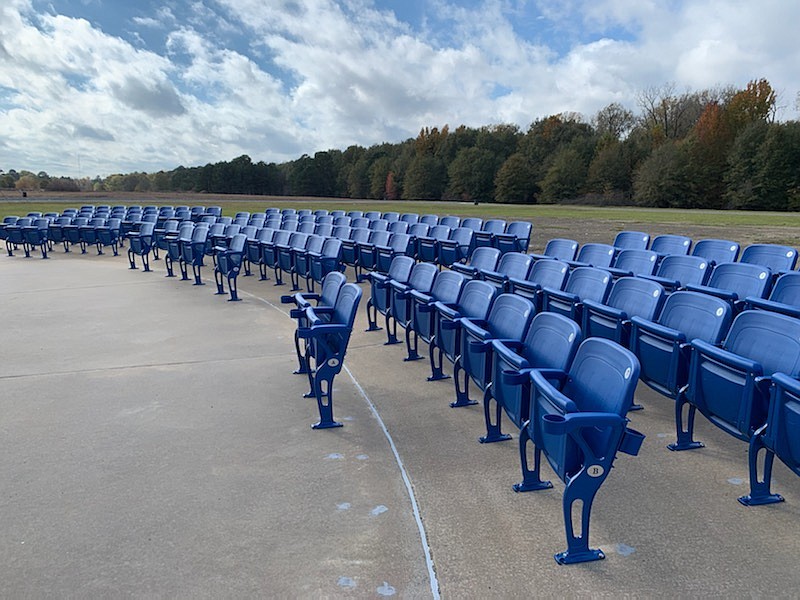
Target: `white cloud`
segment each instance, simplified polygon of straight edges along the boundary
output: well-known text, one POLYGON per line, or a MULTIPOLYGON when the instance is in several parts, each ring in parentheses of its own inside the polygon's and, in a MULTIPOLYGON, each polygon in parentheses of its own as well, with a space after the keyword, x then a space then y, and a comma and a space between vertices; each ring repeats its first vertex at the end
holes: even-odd
POLYGON ((751 79, 765 77, 788 98, 795 97, 800 52, 793 26, 800 20, 800 5, 779 0, 752 3, 706 0, 661 3, 654 0, 567 0, 559 1, 487 0, 481 3, 438 0, 425 4, 426 16, 421 23, 404 23, 374 0, 216 0, 176 0, 124 24, 137 46, 103 31, 101 25, 51 12, 36 14, 30 0, 6 0, 0 7, 0 166, 74 174, 80 154, 83 174, 166 168, 226 160, 247 152, 256 160, 284 161, 323 149, 396 141, 415 135, 424 126, 517 122, 523 128, 536 118, 563 111, 579 111, 588 116, 614 100, 633 108, 638 90, 673 81, 678 88, 702 89, 722 84, 744 85, 751 79), (167 50, 147 48, 142 41, 160 33, 167 50), (221 39, 245 39, 244 46, 225 47, 221 39), (181 23, 176 15, 190 15, 181 23))

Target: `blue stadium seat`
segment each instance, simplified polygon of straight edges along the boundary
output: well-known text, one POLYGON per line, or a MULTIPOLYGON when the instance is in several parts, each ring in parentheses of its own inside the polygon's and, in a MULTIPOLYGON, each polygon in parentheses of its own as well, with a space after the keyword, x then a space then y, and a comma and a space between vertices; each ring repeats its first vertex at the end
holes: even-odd
POLYGON ((293 252, 291 278, 293 291, 299 290, 301 278, 306 284, 308 290, 308 281, 311 275, 311 254, 319 256, 327 239, 318 235, 310 235, 307 240, 304 248, 300 249, 295 249, 293 252))
POLYGON ((316 398, 320 419, 312 428, 317 429, 324 429, 343 426, 333 419, 333 380, 342 368, 362 292, 361 288, 353 283, 346 283, 341 287, 333 308, 306 307, 304 318, 307 325, 297 329, 298 338, 306 343, 305 356, 308 363, 308 376, 311 391, 305 396, 316 398))
POLYGON ((693 339, 689 378, 685 394, 679 395, 676 401, 676 421, 677 441, 668 447, 673 450, 686 450, 702 447, 703 443, 693 440, 693 419, 696 409, 716 426, 737 439, 749 441, 757 429, 763 426, 767 419, 770 379, 775 372, 781 372, 793 377, 800 375, 800 320, 775 313, 751 310, 740 313, 734 320, 722 346, 716 347, 701 340, 693 339), (687 426, 683 425, 683 406, 687 402, 689 406, 687 426))
POLYGON ((216 254, 215 280, 217 287, 217 294, 225 294, 224 281, 227 280, 230 297, 230 301, 239 301, 237 279, 240 272, 245 250, 247 238, 245 234, 240 233, 233 236, 229 244, 225 247, 218 247, 216 254))
POLYGON ((396 233, 391 236, 387 245, 376 245, 376 260, 375 269, 381 273, 386 273, 395 257, 400 256, 413 256, 414 253, 415 241, 410 234, 405 233, 396 233))
MULTIPOLYGON (((63 228, 63 227, 70 224, 73 217, 61 215, 49 224, 48 239, 54 244, 63 244, 65 253, 70 251, 66 243, 63 228)), ((5 239, 4 227, 0 224, 0 239, 5 239)), ((17 218, 15 217, 11 217, 14 221, 9 221, 13 223, 17 218)), ((5 225, 9 222, 4 220, 5 225)))
POLYGON ((167 245, 164 258, 166 271, 166 277, 174 277, 173 265, 174 261, 180 261, 181 255, 181 248, 183 243, 191 241, 192 234, 197 224, 191 221, 181 223, 177 235, 166 237, 167 245))
POLYGON ((745 299, 745 309, 754 309, 767 310, 784 314, 800 319, 800 272, 792 271, 779 276, 774 285, 768 299, 749 297, 745 299))
POLYGON ((370 234, 370 230, 366 228, 352 228, 348 239, 342 240, 342 262, 347 266, 355 268, 357 261, 357 244, 361 242, 367 242, 370 234))
POLYGON ((499 340, 513 344, 521 341, 525 335, 535 312, 534 306, 528 299, 512 294, 499 294, 485 320, 462 317, 459 321, 461 342, 458 356, 454 362, 453 376, 456 399, 450 406, 456 408, 478 403, 469 399, 469 386, 471 379, 483 393, 491 382, 493 354, 492 349, 492 340, 499 340), (463 370, 463 384, 460 376, 463 370))
POLYGON ((356 244, 356 260, 355 269, 356 281, 360 282, 366 279, 365 273, 375 269, 377 265, 378 250, 377 246, 387 246, 392 235, 388 230, 371 230, 368 240, 356 244))
POLYGON ((656 271, 659 255, 651 250, 627 249, 619 252, 613 262, 613 267, 606 268, 616 278, 628 276, 645 275, 653 275, 656 271))
POLYGON ((582 321, 583 300, 593 300, 601 303, 605 301, 610 291, 612 284, 612 277, 606 270, 592 267, 579 267, 570 272, 567 282, 563 290, 543 287, 541 299, 542 310, 561 314, 579 323, 582 321))
POLYGON ((501 417, 503 410, 519 430, 530 417, 530 381, 529 372, 533 369, 554 369, 562 371, 568 370, 582 338, 580 327, 573 321, 557 314, 543 312, 535 315, 525 336, 519 343, 494 340, 491 382, 484 393, 484 415, 487 433, 478 440, 482 443, 491 443, 511 439, 511 435, 502 433, 501 417), (494 422, 492 422, 491 400, 495 401, 494 422))
POLYGON ((98 227, 105 226, 106 218, 104 217, 93 217, 85 224, 79 227, 79 243, 81 250, 81 254, 86 254, 89 246, 96 246, 97 240, 96 232, 98 227))
POLYGON ((650 235, 644 232, 627 230, 617 233, 613 242, 612 245, 620 251, 622 250, 629 249, 644 250, 648 248, 650 241, 650 235))
POLYGON ((341 240, 337 238, 327 238, 323 244, 322 250, 318 253, 309 253, 308 257, 310 262, 309 267, 309 276, 306 281, 307 289, 313 293, 315 283, 321 283, 328 273, 336 271, 342 272, 345 269, 341 262, 341 240))
POLYGON ((168 237, 176 237, 180 226, 180 222, 176 220, 172 219, 164 222, 162 227, 157 227, 154 229, 153 248, 153 258, 158 261, 159 257, 159 250, 162 250, 166 253, 168 246, 168 237))
POLYGON ((304 249, 308 240, 309 234, 296 231, 292 233, 286 243, 278 243, 274 244, 276 255, 276 260, 273 266, 275 277, 275 286, 279 286, 284 284, 283 277, 283 273, 291 274, 294 267, 293 260, 296 252, 304 249))
POLYGON ((566 284, 569 274, 568 265, 563 261, 552 259, 548 260, 539 260, 533 263, 526 279, 509 278, 509 291, 527 298, 533 302, 537 312, 541 309, 542 289, 547 288, 555 290, 562 290, 566 284))
POLYGON ((662 256, 675 255, 689 255, 692 245, 692 240, 688 237, 680 235, 664 234, 655 237, 651 242, 650 249, 662 256))
POLYGON ((114 256, 118 256, 118 246, 121 223, 121 219, 112 217, 106 220, 105 225, 100 226, 96 229, 97 245, 98 255, 103 254, 103 248, 107 247, 111 247, 114 256))
POLYGON ((589 299, 583 300, 582 330, 585 337, 600 337, 612 340, 625 347, 629 344, 631 317, 636 316, 651 321, 657 317, 661 309, 665 295, 664 290, 660 284, 646 279, 635 277, 622 277, 614 283, 607 299, 602 303, 589 299))
POLYGON ((711 266, 728 262, 737 262, 740 250, 740 245, 733 241, 721 239, 702 239, 694 244, 692 251, 692 256, 700 256, 707 259, 711 266))
POLYGON ((755 431, 750 441, 749 452, 750 493, 738 499, 745 506, 754 506, 781 502, 785 499, 779 494, 771 492, 771 477, 775 455, 796 475, 800 475, 800 381, 783 373, 775 373, 772 378, 772 386, 766 424, 755 431), (764 453, 762 472, 759 477, 759 453, 764 453))
POLYGON ((397 281, 404 284, 408 281, 415 263, 414 259, 409 256, 397 256, 392 260, 387 273, 373 272, 368 275, 370 282, 370 297, 366 305, 366 310, 368 321, 368 327, 366 331, 373 331, 382 329, 377 323, 378 313, 385 316, 389 308, 391 291, 389 281, 397 281))
POLYGON ((533 225, 529 222, 519 221, 515 221, 507 224, 504 232, 495 234, 493 238, 493 244, 504 254, 508 252, 527 252, 529 245, 533 225))
POLYGON ((280 229, 273 233, 271 240, 260 243, 261 253, 261 258, 259 262, 260 276, 260 280, 268 280, 269 278, 267 274, 268 270, 273 269, 274 270, 278 260, 278 252, 277 248, 282 245, 287 245, 293 232, 280 229))
POLYGON ((246 244, 245 255, 243 262, 244 275, 247 277, 252 275, 251 269, 253 264, 259 265, 260 263, 262 254, 261 249, 261 243, 271 242, 275 229, 263 227, 258 229, 254 237, 249 237, 246 244))
POLYGON ((472 250, 472 238, 474 233, 471 229, 463 227, 457 227, 451 229, 447 240, 439 239, 436 253, 438 265, 451 268, 453 264, 459 263, 467 258, 472 250))
POLYGON ((411 308, 412 304, 410 293, 412 289, 429 295, 438 272, 438 268, 433 263, 417 263, 412 269, 407 283, 402 283, 393 279, 388 282, 390 289, 389 307, 384 316, 387 335, 386 346, 399 343, 396 333, 398 324, 404 329, 408 329, 412 316, 411 308))
POLYGON ((696 256, 674 254, 665 256, 660 262, 655 275, 649 276, 641 276, 660 283, 668 293, 684 288, 688 285, 704 285, 710 273, 708 262, 705 258, 696 256))
POLYGON ((449 239, 450 233, 450 228, 443 225, 437 225, 430 227, 427 235, 416 237, 416 256, 418 260, 429 262, 438 262, 438 250, 440 241, 449 239))
POLYGON ((402 221, 396 221, 389 224, 388 225, 387 231, 392 234, 397 233, 408 233, 409 228, 410 226, 408 222, 402 221))
POLYGON ((797 251, 792 247, 774 244, 753 244, 748 246, 743 250, 740 258, 740 262, 760 265, 770 268, 773 273, 776 277, 783 273, 794 270, 797 264, 798 256, 797 251))
POLYGON ((368 211, 363 214, 363 218, 364 217, 371 221, 374 220, 381 219, 381 213, 378 211, 368 211))
POLYGON ((463 275, 450 271, 442 271, 437 276, 429 294, 418 290, 410 290, 412 316, 410 326, 406 328, 406 337, 407 357, 403 360, 408 361, 417 360, 423 358, 418 352, 418 341, 420 337, 425 343, 430 344, 435 334, 435 317, 433 305, 437 301, 446 304, 453 304, 458 301, 465 279, 463 275))
POLYGON ((401 215, 399 220, 412 224, 419 222, 419 215, 415 213, 405 213, 401 215))
POLYGON ((506 226, 506 221, 499 219, 489 219, 482 223, 480 230, 476 230, 473 237, 474 241, 474 246, 477 248, 487 246, 495 246, 494 240, 496 234, 504 233, 506 226))
POLYGON ((480 218, 473 217, 470 217, 462 219, 460 226, 468 228, 474 231, 480 231, 484 221, 480 218))
POLYGON ((763 298, 767 295, 772 282, 772 275, 769 268, 754 264, 729 262, 719 264, 714 268, 706 285, 698 285, 690 284, 685 286, 687 290, 705 293, 716 296, 727 301, 732 307, 736 314, 744 309, 746 297, 763 298))
POLYGON ((500 252, 497 248, 482 247, 480 248, 475 248, 470 255, 466 263, 456 263, 452 264, 451 269, 464 275, 473 278, 477 277, 480 271, 491 271, 495 270, 500 258, 500 252))
MULTIPOLYGON (((430 214, 425 214, 420 217, 419 222, 430 225, 430 226, 434 226, 439 224, 439 219, 438 215, 430 214)), ((454 225, 447 223, 443 224, 450 228, 457 227, 459 224, 454 225)))
POLYGON ((668 296, 657 320, 632 316, 630 348, 639 359, 641 366, 640 379, 652 389, 673 400, 683 392, 688 379, 691 350, 690 341, 698 339, 717 347, 727 334, 732 320, 732 310, 728 303, 719 298, 694 292, 678 291, 668 296))
POLYGON ((23 243, 23 247, 26 257, 30 257, 30 252, 35 248, 39 249, 41 253, 42 259, 47 259, 48 243, 48 233, 50 222, 48 218, 34 218, 31 224, 21 228, 23 243))
MULTIPOLYGON (((452 230, 461 226, 461 218, 456 216, 445 216, 440 218, 438 224, 444 225, 450 227, 452 230)), ((421 222, 425 223, 425 220, 421 218, 421 222)))
POLYGON ((555 238, 548 241, 542 254, 532 254, 535 260, 548 259, 554 259, 564 261, 574 261, 577 254, 579 245, 577 241, 571 239, 559 238, 555 238))
MULTIPOLYGON (((390 222, 384 219, 378 219, 372 220, 366 219, 366 227, 372 231, 388 231, 390 224, 390 222)), ((359 225, 353 223, 352 227, 358 227, 359 225)), ((408 223, 406 222, 406 228, 408 227, 408 223)))
POLYGON ((605 268, 610 267, 615 255, 615 247, 607 244, 593 243, 588 243, 581 246, 574 261, 565 261, 573 268, 585 266, 605 268))
POLYGON ((201 279, 201 269, 204 264, 204 259, 210 228, 197 226, 193 229, 190 241, 183 240, 180 245, 181 251, 179 264, 182 276, 181 280, 188 280, 188 266, 192 267, 194 279, 194 285, 204 285, 201 279))
POLYGON ((519 443, 523 481, 513 487, 520 492, 552 488, 550 482, 541 480, 541 457, 542 453, 558 477, 566 484, 562 501, 568 549, 554 556, 559 565, 604 559, 602 550, 589 548, 589 529, 592 504, 598 490, 611 471, 617 452, 637 455, 644 438, 642 434, 628 428, 626 414, 632 403, 639 372, 639 362, 633 353, 613 342, 599 338, 589 338, 582 342, 568 371, 530 372, 531 383, 530 418, 521 431, 519 443), (532 439, 534 446, 534 469, 528 467, 527 445, 532 439), (580 533, 576 535, 575 518, 578 507, 580 511, 580 533))
POLYGON ((149 255, 152 249, 153 235, 153 231, 155 227, 155 223, 143 223, 137 232, 129 232, 129 242, 128 257, 131 269, 136 269, 135 256, 141 256, 143 267, 144 272, 149 272, 149 255))
POLYGON ((463 284, 462 291, 456 303, 448 304, 438 301, 433 304, 435 311, 435 324, 434 343, 429 345, 429 357, 431 369, 431 375, 427 380, 434 381, 450 378, 442 370, 444 356, 452 363, 456 360, 461 346, 461 340, 459 320, 463 317, 479 320, 486 319, 499 289, 489 283, 479 280, 470 280, 463 284))
POLYGON ((528 254, 517 252, 509 252, 501 255, 499 262, 495 269, 482 270, 478 272, 478 277, 499 287, 504 292, 508 291, 510 286, 509 279, 513 278, 518 280, 522 280, 526 279, 533 263, 533 258, 528 254))

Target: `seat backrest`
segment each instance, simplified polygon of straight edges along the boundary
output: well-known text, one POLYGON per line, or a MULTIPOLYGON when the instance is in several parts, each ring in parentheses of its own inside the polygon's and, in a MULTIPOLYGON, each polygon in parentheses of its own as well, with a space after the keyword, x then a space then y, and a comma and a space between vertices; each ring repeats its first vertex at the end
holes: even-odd
POLYGON ((213 215, 219 217, 222 213, 222 208, 219 206, 207 206, 205 213, 213 215))
POLYGON ((320 254, 325 257, 339 257, 341 254, 341 250, 342 244, 340 239, 336 238, 326 238, 321 249, 320 254))
MULTIPOLYGON (((167 220, 164 225, 164 229, 165 233, 172 233, 178 231, 181 224, 178 220, 167 220)), ((109 219, 109 223, 106 224, 110 227, 110 221, 113 219, 109 219)))
POLYGON ((263 213, 256 213, 251 215, 248 221, 248 224, 253 226, 260 227, 265 223, 266 219, 266 215, 263 213))
POLYGON ((530 222, 520 221, 515 221, 507 224, 505 231, 506 234, 513 235, 515 238, 529 240, 532 229, 532 225, 530 222))
POLYGON ((687 255, 691 251, 692 241, 689 237, 678 235, 668 234, 664 234, 655 237, 652 241, 650 249, 662 255, 687 255))
POLYGON ((350 226, 334 226, 333 230, 331 235, 341 240, 349 239, 351 230, 350 226))
POLYGON ((577 254, 579 245, 577 241, 571 239, 559 238, 555 238, 548 241, 545 247, 543 255, 559 260, 574 260, 577 254))
POLYGON ((499 292, 499 288, 485 281, 479 280, 469 280, 463 285, 461 294, 458 301, 458 310, 461 315, 473 319, 486 319, 488 315, 495 298, 499 292))
POLYGON ((452 271, 443 271, 437 275, 430 294, 434 299, 447 304, 452 304, 457 302, 462 288, 464 284, 465 278, 462 274, 452 271))
POLYGON ((344 215, 336 217, 333 222, 334 226, 350 226, 352 220, 349 216, 344 215))
POLYGON ((280 229, 275 231, 271 241, 274 246, 278 246, 287 245, 291 235, 294 233, 292 232, 280 229))
POLYGON ((318 305, 331 307, 335 306, 336 300, 342 287, 347 281, 346 276, 342 273, 338 271, 331 271, 323 278, 318 305))
POLYGON ((491 219, 484 221, 481 227, 481 231, 491 233, 493 234, 504 233, 506 226, 506 221, 499 219, 491 219))
POLYGON ((717 265, 712 272, 707 286, 736 293, 739 299, 743 300, 749 296, 760 298, 764 297, 767 293, 772 280, 771 272, 769 268, 760 265, 745 263, 736 263, 730 262, 717 265))
POLYGON ((753 244, 746 247, 743 251, 740 260, 740 262, 762 265, 770 268, 773 273, 781 273, 794 270, 798 258, 797 251, 792 247, 774 244, 753 244))
POLYGON ((299 209, 301 210, 297 210, 297 214, 300 218, 304 217, 313 216, 312 210, 308 209, 299 209))
POLYGON ((796 306, 800 307, 800 272, 788 272, 778 277, 768 299, 773 301, 792 306, 796 306))
POLYGON ((667 297, 657 322, 666 327, 682 332, 688 341, 698 338, 708 343, 716 345, 726 336, 732 320, 732 310, 729 304, 720 298, 696 292, 686 291, 676 291, 667 297))
POLYGON ((631 407, 640 369, 639 361, 633 353, 616 343, 606 339, 594 337, 583 341, 579 347, 569 371, 569 376, 561 392, 574 404, 573 411, 590 412, 606 412, 624 416, 631 407))
MULTIPOLYGON (((439 219, 438 224, 444 225, 449 227, 452 229, 457 228, 461 226, 461 219, 456 216, 444 216, 439 219)), ((420 222, 426 222, 423 217, 420 222)))
POLYGON ((297 232, 293 232, 290 236, 287 244, 290 248, 297 249, 304 249, 306 244, 307 239, 309 234, 297 232))
POLYGON ((770 375, 778 371, 796 378, 800 375, 800 320, 780 314, 767 311, 744 311, 735 318, 723 345, 725 349, 735 354, 754 360, 762 366, 764 375, 770 375))
POLYGON ((321 251, 325 241, 324 237, 316 235, 309 235, 306 241, 305 250, 308 252, 318 253, 321 251))
POLYGON ((249 221, 249 217, 238 217, 238 216, 233 219, 233 223, 239 225, 239 226, 243 226, 247 225, 249 221))
POLYGON ((251 239, 255 238, 256 234, 258 230, 255 226, 251 225, 247 225, 240 229, 240 233, 243 233, 247 238, 251 239))
POLYGON ((228 247, 230 251, 237 252, 242 252, 246 243, 247 239, 246 235, 242 233, 236 233, 232 238, 230 243, 228 247))
POLYGON ((593 243, 587 243, 582 246, 579 251, 576 260, 577 262, 595 267, 609 267, 614 257, 615 250, 613 246, 607 244, 593 243))
POLYGON ((333 225, 329 223, 318 223, 314 229, 314 233, 319 236, 328 237, 332 235, 333 229, 333 225))
POLYGON ((360 287, 354 283, 345 283, 341 288, 337 297, 334 309, 333 322, 339 323, 344 325, 349 329, 348 333, 351 333, 360 299, 362 295, 362 291, 360 287))
POLYGON ((215 223, 210 226, 208 232, 208 236, 219 236, 224 235, 225 229, 225 225, 221 223, 215 223))
POLYGON ((597 302, 604 303, 610 291, 612 283, 611 275, 606 271, 602 269, 593 267, 578 267, 570 272, 564 291, 575 295, 582 300, 592 300, 597 302))
POLYGON ((657 317, 664 299, 665 293, 663 287, 654 281, 636 277, 622 277, 614 283, 605 304, 625 312, 628 318, 636 316, 652 321, 657 317))
POLYGON ((192 233, 195 228, 195 224, 190 221, 181 223, 178 232, 178 238, 180 239, 187 240, 191 239, 192 233))
POLYGON ((706 258, 688 255, 678 255, 672 254, 664 257, 659 266, 657 272, 658 276, 666 279, 678 281, 683 286, 691 284, 696 285, 703 285, 708 275, 708 263, 706 258))
POLYGON ((233 223, 233 218, 229 216, 219 216, 215 219, 217 223, 221 223, 225 225, 229 225, 233 223))
POLYGON ((142 222, 149 223, 157 223, 158 219, 158 217, 157 213, 150 213, 148 214, 144 214, 142 217, 142 222))
MULTIPOLYGON (((94 217, 89 221, 88 226, 93 227, 100 227, 105 225, 106 219, 105 217, 94 217)), ((35 223, 39 221, 39 219, 38 218, 35 222, 35 223)))
POLYGON ((462 246, 468 246, 471 242, 473 234, 473 230, 468 228, 461 227, 457 227, 450 230, 449 238, 448 239, 453 241, 462 246))
POLYGON ((318 217, 323 216, 328 216, 330 212, 326 209, 317 209, 313 211, 313 214, 318 217))
POLYGON ((481 230, 483 224, 483 220, 479 218, 469 217, 471 218, 464 218, 461 222, 461 226, 477 231, 481 230))
POLYGON ((344 210, 331 210, 329 214, 335 218, 343 217, 347 216, 344 210))
POLYGON ((404 284, 408 282, 415 264, 414 258, 407 256, 397 256, 392 259, 388 273, 388 278, 390 279, 404 284))
POLYGON ((658 258, 658 253, 652 250, 626 249, 619 253, 613 264, 614 268, 622 270, 638 275, 653 275, 656 269, 658 258))
POLYGON ((382 214, 378 211, 368 211, 363 214, 363 216, 371 221, 373 220, 380 219, 382 214))
POLYGON ((740 245, 734 241, 719 239, 702 239, 695 244, 691 255, 705 257, 710 263, 717 264, 728 262, 735 262, 738 258, 740 250, 740 245))
POLYGON ((283 220, 280 225, 280 229, 286 231, 293 232, 297 231, 299 225, 299 221, 295 220, 283 220))
POLYGON ((399 213, 395 212, 387 212, 383 213, 382 218, 386 220, 391 222, 396 221, 400 219, 400 217, 399 213))
MULTIPOLYGON (((121 225, 121 219, 119 218, 109 218, 106 222, 106 227, 113 230, 119 230, 119 229, 121 225)), ((175 230, 177 230, 177 226, 176 228, 175 230)), ((177 225, 177 221, 176 224, 177 225)))
POLYGON ((271 228, 264 227, 258 231, 257 238, 258 242, 271 242, 276 230, 271 228))
POLYGON ((535 306, 526 298, 515 294, 505 293, 497 296, 493 303, 487 319, 488 326, 487 328, 493 338, 521 340, 527 331, 531 320, 535 312, 535 306))
POLYGON ((498 249, 489 247, 482 247, 474 250, 471 254, 469 260, 469 265, 480 271, 494 271, 496 268, 500 258, 500 252, 498 249))
POLYGON ((427 224, 420 223, 410 224, 408 231, 409 234, 415 237, 423 237, 427 236, 430 228, 431 227, 427 224))
POLYGON ((563 289, 567 281, 569 274, 569 269, 567 264, 559 260, 539 260, 534 263, 527 277, 528 280, 537 283, 540 287, 558 290, 563 289))
POLYGON ((379 231, 387 231, 389 227, 390 222, 384 219, 376 219, 371 221, 367 219, 367 226, 370 230, 379 231))
POLYGON ((356 242, 367 242, 371 233, 369 229, 365 228, 351 228, 349 240, 356 242))
MULTIPOLYGON (((439 219, 438 215, 430 214, 426 214, 421 216, 418 222, 422 222, 431 226, 439 225, 439 219)), ((448 227, 452 227, 452 225, 447 225, 448 227)))
POLYGON ((386 246, 392 236, 392 234, 386 230, 371 230, 369 237, 369 243, 378 246, 386 246))
POLYGON ((417 223, 419 220, 419 215, 415 213, 405 213, 400 216, 400 220, 406 222, 410 224, 417 223))
POLYGON ((412 270, 408 282, 409 287, 424 293, 430 293, 435 279, 438 273, 438 268, 432 263, 417 263, 412 270))
MULTIPOLYGON (((205 242, 210 235, 210 228, 200 227, 196 227, 192 230, 191 241, 194 242, 205 242)), ((145 224, 141 226, 140 232, 143 232, 149 224, 145 224)))
POLYGON ((351 217, 351 219, 362 218, 363 218, 363 211, 357 210, 351 210, 347 212, 347 216, 351 217))
POLYGON ((521 353, 533 368, 558 369, 564 371, 568 370, 571 364, 582 338, 581 330, 576 322, 559 314, 546 312, 541 312, 534 316, 526 334, 522 341, 523 345, 521 353))
POLYGON ((227 238, 230 238, 237 234, 241 232, 242 226, 238 224, 233 223, 225 227, 224 234, 227 238))
POLYGON ((495 270, 509 278, 522 279, 526 279, 530 270, 534 258, 530 255, 518 252, 508 252, 502 255, 495 270))
POLYGON ((409 228, 409 223, 402 221, 395 221, 397 222, 390 223, 388 229, 389 233, 407 233, 409 228))
POLYGON ((642 250, 647 249, 650 242, 650 235, 644 232, 627 230, 629 231, 621 231, 616 235, 612 245, 618 249, 638 249, 642 250))
POLYGON ((316 220, 317 225, 326 224, 333 225, 334 219, 334 217, 330 215, 321 215, 323 216, 318 216, 316 220))
POLYGON ((316 226, 315 222, 312 220, 307 221, 298 223, 297 231, 303 233, 310 234, 314 233, 316 226))
POLYGON ((450 232, 450 228, 446 226, 442 225, 435 225, 430 228, 426 237, 439 240, 444 239, 448 239, 450 232))
POLYGON ((370 220, 363 217, 356 217, 352 219, 350 225, 353 228, 368 228, 369 224, 370 224, 370 220))
POLYGON ((406 252, 411 242, 412 236, 406 233, 397 233, 391 235, 388 245, 393 251, 398 252, 406 252))

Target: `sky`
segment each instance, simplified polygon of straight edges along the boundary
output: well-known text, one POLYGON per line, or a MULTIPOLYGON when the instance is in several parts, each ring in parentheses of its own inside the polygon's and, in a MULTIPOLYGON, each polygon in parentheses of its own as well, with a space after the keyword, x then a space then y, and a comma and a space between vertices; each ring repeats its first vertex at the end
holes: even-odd
POLYGON ((81 177, 140 171, 153 172, 229 160, 247 153, 254 161, 284 162, 319 151, 400 141, 416 136, 422 127, 516 123, 524 131, 535 119, 570 110, 588 118, 613 101, 639 113, 635 98, 642 90, 672 84, 678 92, 732 85, 741 88, 753 79, 767 78, 779 95, 779 119, 797 119, 800 2, 788 0, 285 0, 0 0, 0 168, 81 177))

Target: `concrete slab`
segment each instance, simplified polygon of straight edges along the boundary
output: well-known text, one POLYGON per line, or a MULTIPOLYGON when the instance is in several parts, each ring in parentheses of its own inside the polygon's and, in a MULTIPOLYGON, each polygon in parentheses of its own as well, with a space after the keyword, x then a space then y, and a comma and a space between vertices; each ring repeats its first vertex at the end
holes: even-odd
POLYGON ((302 396, 308 383, 294 375, 293 324, 278 303, 283 289, 250 277, 239 279, 244 302, 230 303, 207 287, 165 278, 162 262, 153 261, 154 273, 128 270, 124 258, 55 254, 51 260, 0 258, 0 299, 3 315, 0 427, 5 443, 0 461, 2 530, 0 595, 7 597, 76 596, 277 597, 476 597, 640 595, 792 595, 800 582, 797 560, 800 555, 800 478, 776 464, 775 489, 787 498, 781 505, 745 509, 735 499, 747 491, 747 447, 698 418, 697 433, 707 449, 675 454, 664 449, 673 435, 672 403, 640 385, 637 398, 647 409, 632 414, 633 426, 648 436, 639 457, 621 456, 594 504, 592 543, 606 550, 605 562, 559 567, 551 556, 564 548, 560 482, 553 490, 519 495, 510 488, 519 478, 517 441, 481 446, 482 407, 451 409, 452 381, 426 383, 427 361, 405 363, 403 346, 384 347, 385 332, 368 332, 362 307, 344 371, 335 382, 335 416, 346 424, 339 430, 311 431, 317 407, 302 396), (419 524, 430 547, 436 577, 432 587, 419 524), (416 520, 409 486, 420 509, 416 520))

